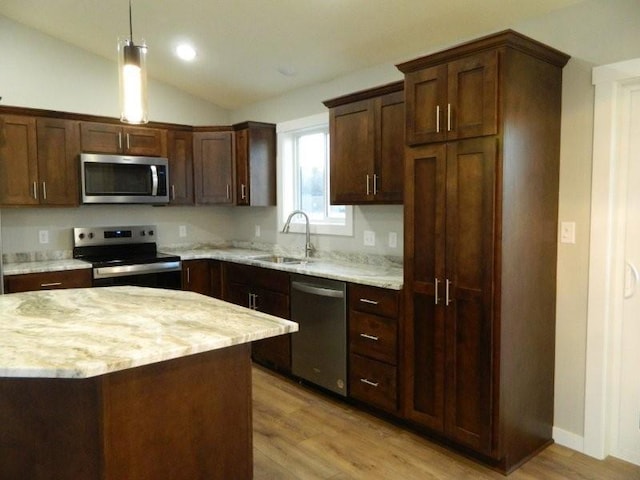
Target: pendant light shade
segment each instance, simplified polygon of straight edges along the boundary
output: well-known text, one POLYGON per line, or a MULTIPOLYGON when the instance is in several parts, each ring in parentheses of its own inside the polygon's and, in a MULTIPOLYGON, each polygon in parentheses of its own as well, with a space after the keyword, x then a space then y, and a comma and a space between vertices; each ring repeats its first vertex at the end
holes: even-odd
POLYGON ((135 45, 133 41, 131 9, 131 1, 129 3, 130 38, 126 39, 119 39, 118 44, 119 92, 120 102, 121 122, 133 124, 142 124, 148 122, 146 56, 147 49, 146 45, 135 45))

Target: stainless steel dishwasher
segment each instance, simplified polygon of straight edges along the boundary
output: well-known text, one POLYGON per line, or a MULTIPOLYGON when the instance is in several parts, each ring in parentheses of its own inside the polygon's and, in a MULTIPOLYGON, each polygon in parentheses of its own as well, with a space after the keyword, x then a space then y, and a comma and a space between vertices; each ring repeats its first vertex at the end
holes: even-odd
POLYGON ((300 275, 291 275, 291 320, 299 323, 299 332, 291 334, 292 374, 343 396, 347 396, 347 336, 346 313, 346 286, 344 282, 300 275))

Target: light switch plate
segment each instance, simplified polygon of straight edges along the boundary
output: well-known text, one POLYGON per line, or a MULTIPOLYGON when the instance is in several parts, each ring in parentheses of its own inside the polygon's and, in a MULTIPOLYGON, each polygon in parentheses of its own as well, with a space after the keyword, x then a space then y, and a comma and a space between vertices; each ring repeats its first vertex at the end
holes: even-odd
POLYGON ((42 244, 48 244, 49 242, 49 234, 48 230, 40 230, 39 233, 39 243, 42 244))
POLYGON ((375 232, 366 230, 364 232, 364 245, 367 246, 375 246, 375 232))
POLYGON ((180 225, 179 228, 179 237, 186 237, 187 235, 186 226, 184 225, 180 225))
POLYGON ((255 225, 255 237, 260 237, 261 235, 261 229, 260 225, 255 225))
POLYGON ((576 244, 575 229, 576 225, 575 222, 561 222, 560 237, 560 242, 567 244, 576 244))

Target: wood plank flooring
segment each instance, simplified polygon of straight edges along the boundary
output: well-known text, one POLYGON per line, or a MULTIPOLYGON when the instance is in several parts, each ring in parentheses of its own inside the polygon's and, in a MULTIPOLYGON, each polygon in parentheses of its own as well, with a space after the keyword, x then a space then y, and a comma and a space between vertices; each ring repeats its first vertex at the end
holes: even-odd
MULTIPOLYGON (((254 480, 329 479, 333 480, 374 479, 406 480, 449 479, 505 479, 502 475, 454 453, 423 438, 340 401, 317 392, 256 366, 253 371, 254 480)), ((509 476, 509 480, 640 480, 640 467, 612 458, 599 461, 561 446, 552 445, 509 476)))

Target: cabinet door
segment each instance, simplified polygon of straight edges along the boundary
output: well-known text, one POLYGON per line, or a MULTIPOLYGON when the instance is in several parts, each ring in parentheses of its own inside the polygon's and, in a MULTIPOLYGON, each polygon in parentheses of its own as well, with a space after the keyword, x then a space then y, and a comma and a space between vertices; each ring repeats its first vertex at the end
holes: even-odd
POLYGON ((204 260, 188 260, 182 262, 182 276, 183 290, 186 290, 203 294, 211 297, 212 287, 209 264, 209 260, 204 260))
POLYGON ((168 132, 168 154, 169 168, 170 190, 170 205, 194 205, 193 180, 193 140, 191 132, 173 130, 168 132))
MULTIPOLYGON (((281 371, 290 372, 291 366, 291 335, 287 334, 252 342, 252 356, 256 361, 264 363, 281 371)), ((251 289, 255 297, 254 301, 256 310, 286 319, 290 318, 289 296, 281 293, 277 293, 262 289, 251 289)))
POLYGON ((416 145, 442 141, 446 140, 446 127, 443 121, 447 105, 447 65, 440 65, 405 74, 405 86, 406 140, 409 145, 416 145))
POLYGON ((122 129, 119 125, 98 123, 94 122, 81 122, 80 126, 81 132, 81 148, 82 152, 91 153, 96 153, 115 154, 123 152, 123 144, 122 129))
POLYGON ((79 129, 78 122, 60 119, 40 118, 37 121, 37 144, 38 170, 40 186, 40 202, 47 205, 72 206, 77 206, 79 202, 78 186, 79 182, 78 169, 78 156, 80 152, 79 129))
POLYGON ((276 138, 275 125, 269 124, 256 124, 256 122, 251 122, 248 128, 236 131, 236 191, 237 205, 266 206, 276 206, 276 138))
POLYGON ((236 205, 250 205, 249 179, 249 133, 248 129, 235 131, 236 153, 236 205))
POLYGON ((330 195, 332 204, 362 203, 372 199, 373 191, 374 157, 375 151, 375 116, 373 100, 364 100, 333 108, 330 113, 330 195))
POLYGON ((123 145, 124 153, 129 155, 152 156, 166 156, 166 131, 158 129, 139 127, 125 127, 123 130, 123 145))
POLYGON ((445 326, 444 310, 441 306, 444 301, 445 261, 445 211, 446 147, 443 143, 408 149, 405 170, 405 311, 405 335, 404 339, 405 365, 405 413, 408 419, 442 432, 444 428, 445 326))
POLYGON ((5 115, 0 117, 0 205, 39 205, 38 188, 36 122, 35 118, 21 116, 5 115))
POLYGON ((497 134, 498 66, 498 54, 496 50, 463 58, 452 62, 448 64, 448 109, 446 121, 449 140, 497 134))
POLYGON ((378 118, 378 137, 376 157, 376 164, 373 188, 376 201, 388 203, 403 203, 403 187, 404 183, 403 172, 405 146, 404 131, 405 114, 404 109, 404 91, 384 95, 379 99, 378 118))
POLYGON ((197 204, 233 204, 232 192, 234 159, 233 138, 233 132, 199 132, 194 134, 194 185, 197 204))
POLYGON ((448 144, 446 202, 446 281, 450 282, 448 289, 448 305, 443 307, 446 312, 446 430, 448 435, 458 441, 487 454, 491 452, 491 423, 492 417, 491 402, 493 374, 492 351, 494 241, 495 216, 496 138, 487 137, 448 144))

